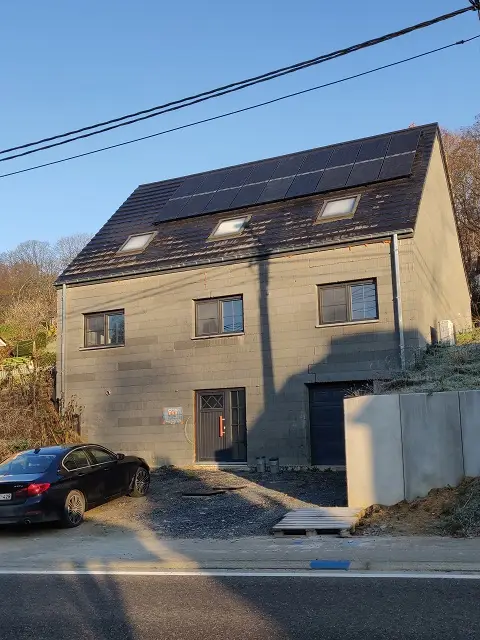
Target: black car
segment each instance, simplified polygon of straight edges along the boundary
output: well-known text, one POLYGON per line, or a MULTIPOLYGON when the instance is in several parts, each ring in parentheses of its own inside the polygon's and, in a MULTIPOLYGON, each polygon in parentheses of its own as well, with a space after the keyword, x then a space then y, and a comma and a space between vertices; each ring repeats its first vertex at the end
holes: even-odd
POLYGON ((146 495, 150 482, 150 473, 148 465, 142 458, 114 453, 101 446, 92 444, 67 445, 39 448, 15 454, 0 464, 0 524, 26 524, 58 520, 66 527, 75 527, 81 524, 86 510, 123 495, 138 497, 146 495))

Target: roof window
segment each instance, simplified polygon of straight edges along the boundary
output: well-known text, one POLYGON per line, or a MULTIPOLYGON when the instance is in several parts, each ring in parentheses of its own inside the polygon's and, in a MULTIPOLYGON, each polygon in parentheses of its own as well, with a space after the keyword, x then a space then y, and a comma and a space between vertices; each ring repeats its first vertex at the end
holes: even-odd
POLYGON ((150 233, 142 234, 130 235, 125 242, 118 251, 117 254, 122 254, 139 253, 145 250, 156 234, 154 231, 150 233))
POLYGON ((324 203, 316 221, 317 223, 326 222, 334 220, 353 217, 354 214, 357 208, 360 197, 359 195, 351 197, 327 200, 324 203))
POLYGON ((241 217, 220 221, 208 239, 220 239, 232 237, 240 235, 246 227, 250 219, 250 215, 241 217))

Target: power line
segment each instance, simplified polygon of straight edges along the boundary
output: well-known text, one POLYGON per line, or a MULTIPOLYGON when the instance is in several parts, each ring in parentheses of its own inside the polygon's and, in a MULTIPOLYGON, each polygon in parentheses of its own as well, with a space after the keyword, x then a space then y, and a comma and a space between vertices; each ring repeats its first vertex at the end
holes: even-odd
POLYGON ((246 107, 182 125, 155 133, 101 148, 42 164, 0 175, 0 178, 3 178, 62 163, 75 159, 88 156, 124 146, 202 124, 210 122, 279 102, 294 97, 361 77, 414 60, 460 45, 465 44, 480 38, 480 34, 465 40, 461 40, 432 50, 372 69, 320 85, 285 95, 246 107))
POLYGON ((236 82, 185 98, 131 114, 53 136, 0 151, 0 155, 14 151, 24 149, 70 136, 75 137, 50 144, 9 156, 0 158, 0 162, 14 159, 73 142, 157 116, 244 89, 303 69, 308 68, 393 39, 455 17, 469 11, 480 10, 480 0, 469 0, 469 6, 412 26, 345 48, 244 80, 236 82), (84 135, 75 135, 81 133, 84 135))

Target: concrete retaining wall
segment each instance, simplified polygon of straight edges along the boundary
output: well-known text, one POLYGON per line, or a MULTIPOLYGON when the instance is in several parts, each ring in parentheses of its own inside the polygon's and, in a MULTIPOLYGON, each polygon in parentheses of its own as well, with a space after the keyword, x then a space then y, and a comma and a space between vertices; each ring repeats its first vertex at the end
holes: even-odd
POLYGON ((426 495, 431 489, 458 484, 464 476, 480 476, 480 391, 469 391, 426 394, 406 394, 382 396, 364 396, 345 400, 345 428, 349 506, 368 506, 375 503, 390 505, 404 499, 410 500, 426 495))
POLYGON ((375 396, 375 402, 371 402, 372 396, 364 396, 348 399, 345 403, 347 478, 349 505, 366 506, 372 504, 394 504, 404 498, 404 480, 399 396, 395 395, 375 396), (388 420, 383 419, 388 415, 388 420))
POLYGON ((480 476, 480 391, 466 391, 459 393, 459 399, 461 418, 464 459, 464 470, 466 476, 480 476))

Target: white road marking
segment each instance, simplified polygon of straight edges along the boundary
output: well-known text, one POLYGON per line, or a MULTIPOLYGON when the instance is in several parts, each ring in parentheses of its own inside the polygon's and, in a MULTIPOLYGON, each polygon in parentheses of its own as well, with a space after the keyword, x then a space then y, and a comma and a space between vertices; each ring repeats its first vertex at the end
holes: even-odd
POLYGON ((387 572, 337 571, 321 571, 317 570, 303 571, 246 571, 224 570, 193 570, 189 571, 161 570, 157 571, 153 570, 148 571, 142 570, 115 570, 103 569, 99 570, 75 569, 68 570, 32 569, 27 570, 19 569, 0 569, 0 575, 14 575, 71 576, 113 576, 136 577, 160 577, 164 576, 177 577, 227 577, 256 578, 271 577, 280 578, 353 579, 357 578, 368 579, 439 579, 462 580, 480 580, 480 573, 430 572, 387 572))

